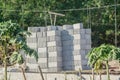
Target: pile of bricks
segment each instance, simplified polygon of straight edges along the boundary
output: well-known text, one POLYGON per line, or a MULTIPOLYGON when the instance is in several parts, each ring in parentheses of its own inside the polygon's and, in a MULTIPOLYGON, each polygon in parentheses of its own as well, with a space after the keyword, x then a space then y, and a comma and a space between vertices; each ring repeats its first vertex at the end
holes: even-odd
POLYGON ((79 68, 82 69, 89 69, 89 67, 87 65, 87 59, 85 57, 87 53, 88 53, 91 48, 91 29, 84 29, 82 23, 77 23, 79 24, 68 25, 60 26, 56 26, 38 27, 29 27, 28 30, 29 31, 33 34, 29 37, 27 39, 28 46, 34 49, 38 52, 39 58, 38 62, 35 62, 35 60, 33 60, 33 58, 28 58, 32 60, 29 60, 27 62, 27 63, 36 64, 40 65, 42 69, 43 72, 54 72, 70 70, 78 70, 79 68))

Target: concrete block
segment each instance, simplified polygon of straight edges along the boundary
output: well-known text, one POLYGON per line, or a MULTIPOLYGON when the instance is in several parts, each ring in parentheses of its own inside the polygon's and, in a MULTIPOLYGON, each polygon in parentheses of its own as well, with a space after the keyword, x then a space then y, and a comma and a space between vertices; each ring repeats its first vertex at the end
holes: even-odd
POLYGON ((80 60, 75 60, 74 63, 75 66, 79 66, 82 65, 82 61, 80 60))
POLYGON ((71 40, 66 40, 68 41, 63 41, 63 44, 61 45, 65 46, 69 46, 73 45, 73 41, 71 40))
POLYGON ((86 39, 86 44, 91 45, 92 43, 90 39, 86 39))
POLYGON ((82 45, 75 45, 73 46, 74 50, 85 49, 86 49, 86 46, 81 44, 82 45))
POLYGON ((47 45, 47 43, 46 42, 42 42, 37 44, 39 45, 36 47, 40 48, 48 46, 47 45))
POLYGON ((55 41, 61 41, 61 37, 59 36, 47 36, 47 40, 48 42, 55 41))
POLYGON ((47 30, 47 28, 45 27, 40 27, 40 32, 46 32, 47 30))
POLYGON ((85 33, 87 34, 91 34, 91 29, 85 29, 85 33))
POLYGON ((91 45, 86 45, 85 49, 91 49, 91 45))
POLYGON ((62 68, 50 67, 48 70, 48 72, 57 72, 62 70, 62 68))
POLYGON ((81 40, 80 39, 77 39, 73 40, 73 42, 76 46, 76 44, 81 44, 81 40))
POLYGON ((34 64, 29 63, 25 64, 28 66, 30 70, 34 69, 32 70, 37 70, 38 68, 38 64, 32 63, 34 64))
POLYGON ((89 63, 87 62, 89 61, 85 60, 80 61, 82 62, 82 65, 87 65, 89 63))
POLYGON ((42 69, 42 72, 48 72, 48 69, 42 69))
POLYGON ((63 30, 62 26, 55 26, 57 27, 56 30, 62 31, 63 30))
POLYGON ((63 53, 65 51, 73 51, 74 50, 73 45, 74 44, 69 45, 66 45, 66 44, 62 46, 63 53))
POLYGON ((38 52, 38 57, 41 58, 47 58, 47 52, 38 52))
POLYGON ((37 43, 27 43, 27 45, 31 48, 37 48, 37 43))
POLYGON ((56 36, 54 35, 59 36, 61 35, 61 32, 59 31, 47 31, 47 36, 56 36))
POLYGON ((82 69, 82 66, 75 66, 75 70, 78 71, 80 70, 78 69, 82 69))
POLYGON ((53 41, 51 42, 47 42, 47 46, 49 47, 50 46, 61 46, 61 41, 53 41))
POLYGON ((85 35, 83 34, 76 34, 72 36, 74 37, 72 38, 77 39, 85 39, 85 35))
POLYGON ((47 26, 47 31, 58 30, 58 27, 54 26, 47 26))
POLYGON ((39 32, 40 31, 39 27, 28 27, 28 31, 33 32, 39 32))
POLYGON ((83 49, 79 49, 81 50, 74 50, 73 53, 74 55, 78 55, 85 54, 85 50, 83 49))
POLYGON ((68 35, 71 35, 71 37, 74 33, 73 29, 69 29, 71 30, 66 30, 68 31, 68 35))
POLYGON ((74 61, 72 60, 70 61, 65 61, 64 60, 63 65, 67 67, 68 66, 70 66, 74 65, 74 61))
POLYGON ((38 48, 38 51, 39 53, 44 52, 46 53, 47 52, 47 48, 45 47, 43 48, 38 48))
POLYGON ((62 56, 62 52, 61 51, 59 52, 48 52, 49 56, 48 54, 48 57, 57 57, 55 56, 60 57, 62 56))
POLYGON ((47 69, 48 66, 47 63, 37 63, 40 65, 41 69, 47 69))
POLYGON ((65 71, 69 71, 74 70, 74 66, 63 66, 63 70, 65 71))
POLYGON ((56 46, 57 47, 53 46, 50 46, 52 47, 48 47, 48 52, 57 52, 62 51, 62 47, 56 46))
POLYGON ((49 62, 48 65, 50 67, 56 67, 57 68, 62 66, 62 62, 49 62))
POLYGON ((27 63, 34 64, 36 64, 38 62, 34 59, 36 58, 29 57, 31 58, 27 58, 27 63))
POLYGON ((38 63, 47 63, 47 58, 39 58, 38 61, 38 63))
POLYGON ((74 60, 81 60, 81 55, 74 55, 74 60))
POLYGON ((73 25, 63 25, 63 30, 73 29, 73 25))
POLYGON ((91 35, 89 34, 85 34, 85 39, 87 39, 91 40, 91 35))
POLYGON ((37 36, 38 38, 42 37, 42 32, 37 32, 37 36))
POLYGON ((85 29, 74 29, 74 34, 85 34, 85 29))
POLYGON ((62 61, 62 57, 61 57, 55 56, 57 57, 49 57, 48 60, 50 62, 61 62, 62 61))
POLYGON ((68 36, 63 35, 61 38, 62 41, 73 40, 74 40, 74 37, 70 35, 66 35, 68 36))
POLYGON ((47 38, 45 37, 40 37, 42 38, 38 38, 38 43, 46 42, 47 40, 47 38))
POLYGON ((66 30, 62 30, 61 33, 61 35, 69 35, 69 32, 66 30))
POLYGON ((65 55, 66 57, 69 56, 73 56, 73 50, 66 50, 62 52, 64 58, 65 55))
POLYGON ((27 43, 36 43, 37 42, 37 38, 36 38, 31 37, 27 38, 27 43))
POLYGON ((74 60, 74 56, 64 56, 62 57, 63 61, 69 61, 74 60))
POLYGON ((48 36, 47 35, 47 33, 45 32, 37 32, 37 37, 39 38, 48 36))
POLYGON ((82 29, 83 28, 83 24, 81 23, 76 23, 78 24, 73 24, 73 29, 82 29))

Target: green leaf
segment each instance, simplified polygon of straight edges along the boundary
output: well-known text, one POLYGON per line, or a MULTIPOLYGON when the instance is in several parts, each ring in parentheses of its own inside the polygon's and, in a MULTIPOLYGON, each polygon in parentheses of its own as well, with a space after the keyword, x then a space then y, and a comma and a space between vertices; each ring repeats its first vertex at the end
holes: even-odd
POLYGON ((10 57, 10 62, 12 63, 16 63, 18 55, 18 52, 13 52, 13 53, 10 57))

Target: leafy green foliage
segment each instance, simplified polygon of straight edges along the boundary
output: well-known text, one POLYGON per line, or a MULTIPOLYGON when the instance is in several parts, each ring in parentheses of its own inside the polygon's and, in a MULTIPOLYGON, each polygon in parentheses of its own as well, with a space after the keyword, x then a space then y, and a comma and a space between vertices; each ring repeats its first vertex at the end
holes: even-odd
POLYGON ((29 37, 30 33, 31 32, 28 32, 22 29, 18 24, 14 23, 10 22, 12 21, 6 21, 8 22, 4 22, 0 23, 0 42, 1 42, 0 46, 6 47, 2 50, 1 51, 5 53, 2 53, 0 54, 4 54, 4 58, 6 55, 6 57, 10 57, 11 62, 16 63, 22 64, 24 61, 24 60, 21 54, 20 53, 21 50, 25 51, 23 52, 30 56, 34 56, 36 59, 37 60, 38 60, 38 56, 37 52, 27 46, 26 39, 28 35, 29 37), (7 52, 5 52, 3 51, 6 50, 5 51, 7 52))
POLYGON ((89 52, 87 56, 88 60, 88 64, 98 72, 99 71, 101 71, 103 64, 106 64, 106 68, 108 80, 110 80, 109 71, 109 66, 108 62, 112 60, 120 60, 120 48, 118 48, 112 45, 107 44, 103 44, 98 47, 94 48, 89 52))
POLYGON ((120 48, 114 47, 116 46, 105 44, 107 45, 103 44, 101 46, 94 48, 89 52, 87 56, 88 60, 88 64, 91 66, 94 66, 97 62, 98 60, 101 64, 101 60, 103 64, 104 61, 108 61, 116 59, 119 60, 120 58, 119 54, 120 56, 120 48))
MULTIPOLYGON (((12 20, 12 22, 18 23, 25 29, 27 29, 28 26, 46 26, 46 22, 48 26, 49 24, 50 26, 50 19, 49 15, 47 11, 51 11, 65 14, 65 16, 63 17, 57 17, 57 20, 56 25, 72 24, 81 22, 83 23, 85 28, 91 27, 92 31, 92 46, 95 47, 99 46, 104 43, 108 44, 109 43, 113 45, 114 45, 115 39, 115 33, 114 29, 115 25, 115 12, 114 8, 116 7, 112 6, 111 7, 108 5, 113 5, 115 4, 114 0, 58 0, 60 1, 56 0, 0 0, 0 22, 5 21, 12 20), (104 8, 100 8, 104 6, 107 6, 104 8), (92 7, 98 7, 96 8, 90 8, 92 7), (87 9, 84 9, 85 8, 87 9), (73 10, 74 9, 76 10, 73 10), (80 9, 82 10, 79 10, 80 9)), ((118 33, 119 33, 120 27, 119 28, 120 22, 120 6, 117 6, 117 28, 118 33)), ((118 43, 117 43, 119 47, 120 45, 120 34, 118 34, 117 33, 118 40, 117 38, 118 43)), ((120 5, 120 0, 116 0, 118 5, 119 3, 120 5)))

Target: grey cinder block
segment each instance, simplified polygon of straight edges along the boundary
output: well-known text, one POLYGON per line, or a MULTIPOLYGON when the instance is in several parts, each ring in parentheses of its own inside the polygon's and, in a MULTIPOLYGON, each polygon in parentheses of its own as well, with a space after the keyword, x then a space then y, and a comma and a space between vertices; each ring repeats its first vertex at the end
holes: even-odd
POLYGON ((73 29, 73 25, 63 25, 63 28, 64 30, 73 29))
POLYGON ((91 29, 85 29, 85 33, 87 34, 91 34, 91 29))
POLYGON ((85 34, 85 29, 74 29, 74 34, 85 34))
POLYGON ((76 39, 85 39, 85 34, 77 34, 73 35, 73 38, 76 39))
POLYGON ((38 52, 41 52, 39 53, 43 52, 47 52, 47 48, 45 47, 43 48, 38 48, 38 52))
POLYGON ((40 27, 40 32, 46 32, 47 30, 47 28, 45 27, 40 27))
POLYGON ((33 32, 39 32, 40 30, 40 28, 38 27, 28 27, 28 31, 33 32))
POLYGON ((50 46, 61 46, 61 41, 53 41, 51 42, 47 42, 47 46, 49 47, 50 46))
POLYGON ((81 23, 76 23, 78 24, 73 24, 73 29, 82 29, 83 28, 83 24, 81 23))
POLYGON ((58 35, 56 36, 61 36, 61 35, 60 31, 47 31, 47 36, 53 36, 58 35))
POLYGON ((29 37, 27 37, 27 42, 30 43, 36 43, 37 42, 37 38, 29 37))

